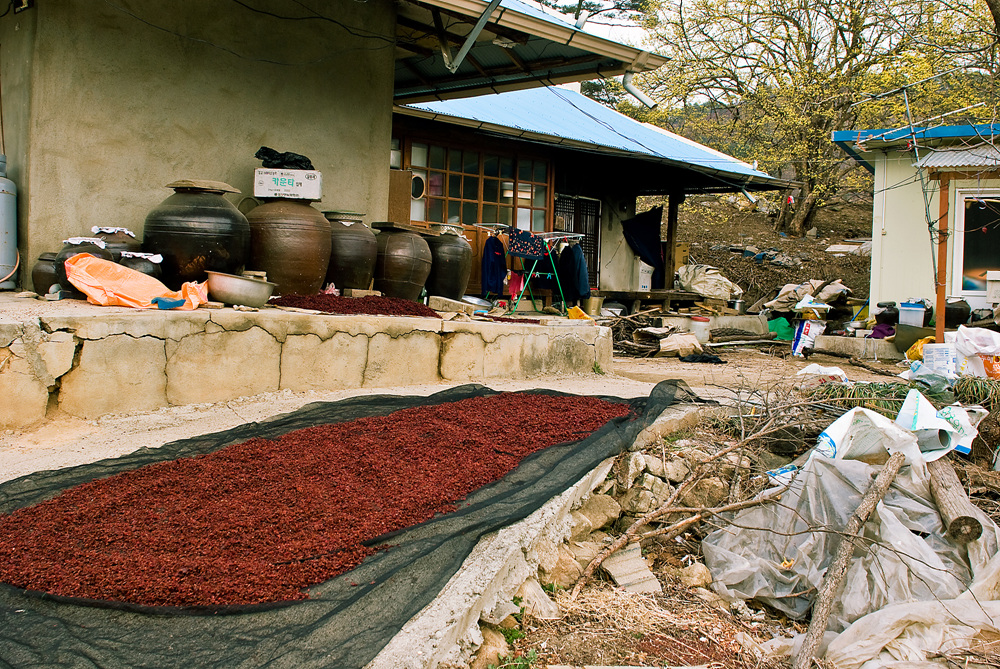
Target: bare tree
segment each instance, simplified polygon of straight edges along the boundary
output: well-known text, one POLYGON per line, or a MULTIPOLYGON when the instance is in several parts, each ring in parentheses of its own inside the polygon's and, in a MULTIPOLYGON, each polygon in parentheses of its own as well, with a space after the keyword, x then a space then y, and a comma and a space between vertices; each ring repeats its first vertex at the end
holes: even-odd
POLYGON ((839 187, 848 171, 855 168, 830 141, 831 131, 851 128, 864 121, 884 121, 885 111, 852 106, 865 92, 891 85, 927 58, 920 51, 923 36, 948 29, 945 16, 951 13, 936 0, 680 0, 662 5, 656 15, 655 37, 672 62, 644 80, 648 89, 676 106, 707 105, 730 124, 730 134, 742 144, 728 149, 741 157, 758 159, 762 168, 802 183, 798 197, 779 220, 778 228, 802 235, 818 204, 839 187))

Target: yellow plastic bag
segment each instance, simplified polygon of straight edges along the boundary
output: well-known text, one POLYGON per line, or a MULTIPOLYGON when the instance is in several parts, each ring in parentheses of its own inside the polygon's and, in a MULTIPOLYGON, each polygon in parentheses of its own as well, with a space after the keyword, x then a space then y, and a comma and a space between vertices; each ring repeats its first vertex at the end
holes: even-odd
POLYGON ((191 310, 208 301, 206 283, 185 282, 180 291, 172 291, 160 281, 148 275, 110 261, 98 258, 86 253, 79 253, 65 260, 66 273, 70 283, 86 295, 89 303, 104 306, 123 306, 135 308, 157 308, 151 301, 155 298, 166 298, 172 300, 185 300, 177 309, 191 310))
POLYGON ((567 313, 567 317, 571 319, 591 319, 580 307, 575 306, 568 309, 567 313))
POLYGON ((923 360, 923 348, 925 344, 931 343, 935 343, 935 336, 927 336, 916 341, 906 352, 906 358, 911 361, 923 360))

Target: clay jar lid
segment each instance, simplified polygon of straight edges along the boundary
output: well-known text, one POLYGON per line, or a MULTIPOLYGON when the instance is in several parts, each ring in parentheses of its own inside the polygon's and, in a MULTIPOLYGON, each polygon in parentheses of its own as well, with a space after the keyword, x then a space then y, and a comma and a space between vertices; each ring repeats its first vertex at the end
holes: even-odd
POLYGON ((182 179, 167 184, 166 187, 175 189, 208 191, 222 193, 226 192, 233 193, 241 193, 241 191, 228 184, 218 181, 194 179, 182 179))

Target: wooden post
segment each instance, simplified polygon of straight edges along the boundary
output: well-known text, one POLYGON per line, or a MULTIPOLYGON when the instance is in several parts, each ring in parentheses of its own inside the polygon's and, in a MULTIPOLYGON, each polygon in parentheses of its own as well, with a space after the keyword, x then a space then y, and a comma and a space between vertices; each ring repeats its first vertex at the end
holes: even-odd
POLYGON ((684 198, 683 192, 674 192, 669 195, 668 201, 667 224, 667 233, 665 242, 664 257, 664 284, 663 288, 666 290, 672 290, 674 286, 673 282, 676 238, 677 238, 676 230, 677 228, 679 207, 684 198))
MULTIPOLYGON (((948 248, 950 180, 947 176, 941 175, 939 179, 939 203, 936 296, 935 317, 935 343, 944 343, 944 335, 945 321, 948 248)), ((959 271, 958 267, 953 270, 959 271)))
POLYGON ((850 560, 855 548, 854 540, 859 536, 870 515, 880 500, 884 497, 905 459, 903 453, 897 452, 891 456, 865 494, 856 510, 849 519, 834 558, 827 570, 817 594, 813 608, 811 621, 800 651, 793 664, 793 669, 808 669, 824 635, 834 602, 834 597, 846 575, 850 560))
POLYGON ((930 477, 931 491, 939 510, 948 536, 958 543, 964 544, 979 538, 983 531, 981 523, 974 515, 974 509, 948 458, 940 458, 927 464, 930 477))

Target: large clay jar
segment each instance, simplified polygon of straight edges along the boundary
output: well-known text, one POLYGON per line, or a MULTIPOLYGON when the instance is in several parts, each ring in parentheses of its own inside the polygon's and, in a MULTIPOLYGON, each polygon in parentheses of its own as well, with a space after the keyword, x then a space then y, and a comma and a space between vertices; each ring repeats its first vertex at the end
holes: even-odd
POLYGON ((63 247, 55 256, 54 265, 57 282, 63 290, 69 291, 72 297, 79 299, 85 299, 85 295, 74 287, 68 280, 64 264, 66 260, 80 253, 87 253, 101 259, 112 261, 114 256, 111 251, 105 249, 96 242, 96 238, 80 238, 76 243, 65 242, 63 247))
POLYGON ((143 251, 162 255, 162 280, 169 287, 176 290, 185 282, 206 280, 206 270, 238 275, 243 270, 249 255, 250 227, 246 217, 222 194, 228 192, 239 193, 237 189, 221 182, 197 180, 183 180, 167 184, 176 192, 149 213, 145 221, 142 246, 143 251))
POLYGON ((359 216, 340 212, 323 212, 331 226, 331 250, 330 261, 326 276, 326 283, 332 283, 339 289, 368 289, 371 285, 374 275, 377 253, 376 235, 364 224, 359 216))
POLYGON ((49 252, 40 254, 31 272, 32 282, 32 287, 35 292, 42 295, 46 294, 51 286, 59 282, 56 272, 55 265, 56 253, 49 252))
POLYGON ((426 282, 427 295, 435 295, 459 301, 464 296, 471 272, 474 253, 470 243, 453 226, 442 229, 439 236, 426 238, 433 258, 430 273, 426 282))
POLYGON ((315 295, 321 290, 330 260, 331 246, 331 227, 329 221, 318 211, 302 200, 278 199, 266 202, 250 211, 247 216, 250 223, 251 237, 250 263, 255 270, 265 271, 269 282, 277 283, 274 293, 280 295, 298 294, 305 295, 315 295))
POLYGON ((111 252, 115 262, 119 262, 123 252, 128 252, 133 253, 140 252, 142 244, 132 233, 124 228, 96 228, 95 237, 105 242, 105 249, 111 252))
POLYGON ((148 254, 141 254, 137 255, 126 252, 124 256, 117 261, 121 265, 148 275, 162 281, 162 270, 160 264, 142 256, 148 254))
POLYGON ((377 257, 374 281, 374 287, 388 297, 394 297, 416 301, 420 298, 423 287, 430 272, 432 257, 428 244, 421 236, 408 232, 389 230, 382 230, 377 237, 377 257))

